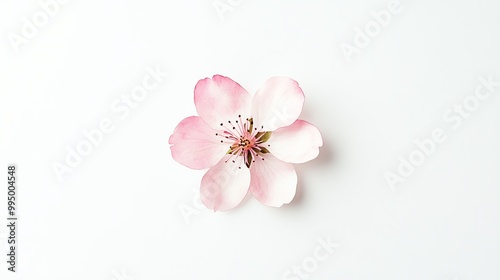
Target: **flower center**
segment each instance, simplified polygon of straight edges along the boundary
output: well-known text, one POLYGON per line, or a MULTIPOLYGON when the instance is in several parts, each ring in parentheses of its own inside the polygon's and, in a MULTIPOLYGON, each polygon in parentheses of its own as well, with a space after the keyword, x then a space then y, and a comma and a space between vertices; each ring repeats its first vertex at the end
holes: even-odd
POLYGON ((240 136, 240 141, 238 145, 239 147, 243 147, 244 149, 248 149, 252 147, 252 142, 248 139, 247 139, 242 136, 240 136))
MULTIPOLYGON (((264 147, 265 143, 271 135, 271 132, 263 131, 263 125, 259 129, 254 126, 253 118, 247 118, 243 122, 240 114, 237 119, 233 122, 229 120, 227 124, 223 123, 220 124, 223 129, 223 133, 216 133, 216 137, 222 137, 221 143, 229 144, 229 149, 227 153, 231 155, 225 162, 226 163, 230 162, 236 163, 235 157, 236 158, 241 156, 248 169, 257 157, 263 159, 262 155, 270 152, 264 147)), ((241 169, 241 166, 237 167, 241 169)))

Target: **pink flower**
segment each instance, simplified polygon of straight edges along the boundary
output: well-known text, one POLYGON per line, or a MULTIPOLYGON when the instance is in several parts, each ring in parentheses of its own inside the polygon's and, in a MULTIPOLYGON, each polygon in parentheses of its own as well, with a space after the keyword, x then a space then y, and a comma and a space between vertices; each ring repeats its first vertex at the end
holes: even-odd
POLYGON ((169 140, 172 156, 176 161, 192 169, 209 169, 202 178, 200 192, 201 200, 205 206, 216 211, 226 211, 239 205, 249 191, 262 203, 269 206, 279 207, 292 201, 296 191, 297 177, 293 163, 303 163, 316 158, 323 143, 319 130, 312 124, 298 119, 304 103, 304 94, 296 81, 285 77, 272 77, 252 96, 236 82, 227 77, 215 74, 212 79, 206 78, 199 81, 194 89, 194 102, 199 116, 187 117, 178 124, 169 140))

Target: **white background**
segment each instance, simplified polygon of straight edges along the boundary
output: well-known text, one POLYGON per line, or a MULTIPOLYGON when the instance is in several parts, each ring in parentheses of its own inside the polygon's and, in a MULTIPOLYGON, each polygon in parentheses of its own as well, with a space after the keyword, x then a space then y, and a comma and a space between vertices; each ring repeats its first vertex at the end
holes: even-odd
MULTIPOLYGON (((322 1, 232 1, 231 9, 219 15, 211 0, 185 1, 85 1, 71 0, 16 51, 7 34, 22 35, 23 17, 31 19, 41 8, 37 1, 4 0, 0 5, 0 170, 6 187, 6 167, 10 162, 18 165, 19 195, 18 274, 8 273, 5 260, 7 231, 3 217, 0 229, 1 279, 145 280, 162 279, 281 279, 295 265, 310 262, 320 238, 330 238, 340 246, 307 275, 311 279, 500 280, 500 175, 500 87, 456 128, 442 116, 474 92, 480 78, 489 76, 500 82, 500 2, 495 0, 461 1, 400 1, 401 11, 348 62, 340 47, 343 42, 355 46, 356 27, 363 29, 373 18, 371 13, 387 9, 388 0, 322 1), (193 171, 172 160, 167 139, 181 118, 196 114, 192 92, 197 80, 216 74, 228 75, 252 93, 270 76, 288 76, 298 81, 307 96, 302 118, 319 126, 325 143, 317 160, 298 166, 299 190, 293 202, 278 209, 264 206, 250 196, 234 211, 218 213, 200 209, 195 197, 204 171, 193 171), (406 158, 416 149, 415 140, 429 138, 434 128, 444 129, 447 139, 404 181, 391 190, 383 174, 397 171, 400 155, 406 158), (115 127, 60 183, 53 168, 54 162, 65 163, 68 147, 74 149, 85 138, 82 131, 94 129, 108 117, 115 127), (125 119, 110 109, 120 95, 128 95, 156 65, 170 74, 125 119), (196 213, 185 218, 179 209, 191 209, 196 213)), ((6 216, 6 188, 2 186, 1 217, 6 216)), ((288 279, 304 279, 289 273, 288 279)))

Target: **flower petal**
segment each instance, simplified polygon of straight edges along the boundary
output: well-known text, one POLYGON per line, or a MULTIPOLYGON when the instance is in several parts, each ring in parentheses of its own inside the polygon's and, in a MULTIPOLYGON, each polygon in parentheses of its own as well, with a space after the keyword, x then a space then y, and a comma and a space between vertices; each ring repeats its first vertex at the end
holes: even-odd
POLYGON ((251 95, 237 83, 229 78, 219 75, 214 75, 212 79, 206 78, 199 81, 195 87, 194 94, 194 100, 197 112, 202 119, 212 128, 217 129, 221 123, 227 124, 228 121, 234 121, 238 120, 238 114, 245 118, 250 117, 251 107, 251 95))
POLYGON ((304 163, 317 157, 319 153, 319 149, 323 144, 321 133, 314 125, 302 120, 298 120, 289 126, 280 128, 273 132, 272 133, 270 139, 265 143, 270 145, 266 147, 275 157, 283 161, 293 163, 304 163))
POLYGON ((215 135, 216 131, 207 126, 207 125, 200 117, 194 116, 183 119, 177 126, 169 139, 169 143, 171 146, 172 157, 178 162, 192 169, 204 169, 213 166, 225 155, 228 150, 228 145, 220 142, 221 138, 215 135))
POLYGON ((240 157, 238 158, 239 162, 233 163, 231 160, 227 161, 230 155, 226 156, 214 166, 209 169, 202 179, 200 191, 200 198, 204 205, 208 208, 215 211, 224 211, 229 210, 239 205, 246 195, 248 191, 250 183, 250 172, 244 165, 240 157))
POLYGON ((250 190, 257 199, 262 203, 268 206, 279 207, 290 202, 295 195, 297 182, 297 176, 293 165, 279 160, 270 154, 266 154, 262 157, 257 157, 250 167, 251 180, 250 185, 250 190))
POLYGON ((291 125, 299 116, 302 110, 304 99, 304 94, 296 81, 286 77, 272 77, 266 81, 262 87, 257 92, 253 98, 252 107, 252 115, 254 122, 258 127, 263 126, 265 131, 273 131, 281 127, 291 125))

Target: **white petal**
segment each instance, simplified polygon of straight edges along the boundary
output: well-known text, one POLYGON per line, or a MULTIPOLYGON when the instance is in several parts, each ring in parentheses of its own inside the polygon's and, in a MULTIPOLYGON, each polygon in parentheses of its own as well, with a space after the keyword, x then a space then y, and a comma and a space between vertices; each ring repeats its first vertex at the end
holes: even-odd
POLYGON ((240 115, 244 118, 249 117, 251 110, 251 95, 237 83, 229 78, 219 75, 214 75, 212 79, 206 78, 199 81, 195 87, 194 98, 196 109, 200 117, 211 127, 215 129, 220 129, 220 124, 223 123, 228 126, 228 121, 234 122, 239 119, 238 116, 240 115))
POLYGON ((283 161, 293 163, 304 163, 317 157, 319 153, 319 149, 323 144, 321 134, 315 126, 303 120, 298 120, 289 126, 280 128, 273 132, 272 133, 269 140, 265 143, 267 148, 274 156, 283 161))
POLYGON ((200 117, 192 116, 184 119, 179 123, 170 137, 169 141, 173 158, 178 162, 192 169, 205 169, 215 165, 227 152, 229 148, 229 145, 220 143, 221 137, 215 135, 216 131, 208 126, 200 117))
POLYGON ((250 168, 251 177, 250 190, 254 196, 262 203, 268 206, 279 207, 285 204, 290 203, 295 195, 297 183, 297 176, 293 165, 279 160, 270 154, 265 154, 264 157, 256 157, 250 168))
POLYGON ((209 169, 202 179, 200 191, 201 200, 206 207, 215 211, 224 211, 229 210, 239 205, 246 195, 248 191, 250 183, 250 173, 248 169, 244 164, 241 157, 237 158, 234 164, 232 160, 226 161, 229 157, 229 155, 223 158, 219 163, 209 169))
POLYGON ((273 131, 281 127, 291 125, 299 116, 302 110, 304 99, 304 94, 296 81, 286 77, 274 77, 267 80, 261 88, 257 92, 253 98, 252 105, 252 116, 255 124, 259 129, 263 125, 265 131, 273 131))

